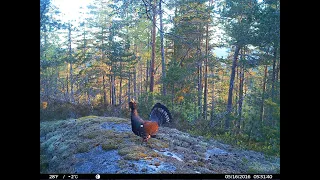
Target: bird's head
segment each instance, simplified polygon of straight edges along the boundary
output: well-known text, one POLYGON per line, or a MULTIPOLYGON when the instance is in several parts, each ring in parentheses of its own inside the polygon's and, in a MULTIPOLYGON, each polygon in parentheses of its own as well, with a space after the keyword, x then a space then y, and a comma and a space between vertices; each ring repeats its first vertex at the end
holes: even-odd
POLYGON ((137 108, 137 103, 133 100, 132 99, 129 103, 129 108, 133 110, 137 108))

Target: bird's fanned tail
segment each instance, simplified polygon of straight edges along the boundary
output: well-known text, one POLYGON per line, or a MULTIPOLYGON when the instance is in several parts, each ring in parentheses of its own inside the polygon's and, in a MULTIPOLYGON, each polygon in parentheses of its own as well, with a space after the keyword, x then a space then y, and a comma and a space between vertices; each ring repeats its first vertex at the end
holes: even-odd
POLYGON ((156 103, 153 107, 150 113, 150 120, 158 122, 159 127, 160 126, 171 121, 172 121, 172 117, 170 112, 167 107, 163 105, 160 103, 156 103))

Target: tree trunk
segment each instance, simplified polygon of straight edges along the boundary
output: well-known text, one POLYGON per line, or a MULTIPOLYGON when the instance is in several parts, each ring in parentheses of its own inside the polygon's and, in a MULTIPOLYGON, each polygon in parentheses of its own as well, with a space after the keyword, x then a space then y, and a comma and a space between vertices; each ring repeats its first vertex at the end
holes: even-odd
POLYGON ((141 61, 140 64, 140 88, 139 93, 140 91, 140 98, 142 96, 143 88, 143 69, 141 61))
POLYGON ((271 84, 272 82, 271 93, 271 98, 273 102, 274 100, 275 87, 276 71, 276 63, 277 57, 276 59, 277 52, 276 54, 277 48, 274 48, 273 60, 272 73, 272 80, 271 84))
MULTIPOLYGON (((276 58, 277 53, 277 49, 275 46, 273 56, 272 74, 272 80, 271 84, 272 82, 271 89, 271 99, 273 103, 275 100, 275 89, 276 73, 276 66, 277 56, 276 58)), ((274 125, 273 118, 273 106, 272 107, 271 105, 270 110, 268 121, 270 122, 270 124, 274 125)))
MULTIPOLYGON (((198 59, 198 118, 200 118, 202 114, 202 93, 203 89, 202 80, 202 65, 201 48, 201 38, 199 35, 198 40, 198 45, 197 49, 198 59)), ((198 27, 198 31, 200 31, 200 27, 198 27)))
POLYGON ((90 89, 88 89, 87 92, 87 103, 90 107, 91 103, 90 92, 90 89))
POLYGON ((263 92, 262 93, 261 101, 260 112, 260 121, 263 122, 264 110, 264 105, 265 95, 266 87, 267 71, 267 65, 265 65, 264 72, 263 84, 262 89, 263 92))
MULTIPOLYGON (((103 102, 104 100, 103 104, 105 108, 107 105, 106 85, 105 76, 105 72, 103 72, 103 102)), ((104 53, 102 48, 101 51, 101 61, 104 62, 104 53)), ((102 36, 103 37, 104 35, 103 26, 101 29, 102 36)), ((112 91, 110 87, 110 103, 111 101, 111 97, 112 99, 111 95, 112 91)), ((102 38, 101 45, 102 47, 103 43, 103 38, 102 38)))
POLYGON ((234 82, 235 76, 235 72, 237 65, 238 58, 239 52, 241 47, 238 45, 236 45, 235 52, 233 57, 233 61, 231 71, 229 87, 228 99, 227 110, 227 116, 225 122, 225 129, 229 129, 230 125, 230 117, 232 110, 232 98, 234 82))
POLYGON ((240 76, 239 91, 239 98, 238 113, 238 122, 237 127, 240 132, 241 127, 242 115, 242 111, 243 99, 243 95, 244 79, 244 64, 242 64, 240 68, 240 76))
MULTIPOLYGON (((177 62, 179 58, 178 57, 178 51, 179 47, 177 46, 179 45, 178 40, 173 40, 173 63, 176 63, 177 62)), ((177 13, 178 11, 176 6, 175 8, 175 12, 174 10, 175 15, 173 16, 178 17, 178 13, 177 13)), ((178 26, 176 25, 176 21, 173 21, 173 27, 174 27, 178 26)))
MULTIPOLYGON (((109 92, 110 90, 109 95, 110 101, 110 105, 113 105, 112 96, 112 76, 111 74, 109 78, 110 86, 109 84, 110 89, 109 92)), ((111 68, 110 67, 110 69, 111 69, 111 68)), ((111 73, 111 70, 110 71, 111 73)))
POLYGON ((70 77, 69 76, 70 84, 70 102, 74 103, 74 99, 73 84, 73 75, 72 62, 73 64, 72 60, 72 56, 71 41, 71 24, 69 23, 68 33, 69 49, 69 59, 70 71, 69 69, 70 77))
POLYGON ((119 63, 119 69, 120 73, 119 78, 120 78, 119 83, 119 89, 118 100, 118 104, 121 105, 122 103, 122 85, 123 77, 121 76, 123 76, 122 72, 123 72, 122 68, 123 70, 123 65, 121 61, 119 63))
POLYGON ((88 75, 86 75, 85 78, 86 86, 85 84, 86 89, 87 99, 87 103, 90 107, 91 105, 90 90, 90 86, 87 84, 89 84, 88 75))
POLYGON ((48 101, 49 99, 49 91, 48 93, 49 89, 49 83, 48 78, 49 77, 45 76, 44 81, 44 93, 45 101, 48 101))
MULTIPOLYGON (((214 81, 214 79, 212 79, 212 92, 211 107, 210 122, 210 126, 213 127, 214 125, 214 118, 213 120, 214 112, 214 98, 215 100, 214 95, 215 97, 214 91, 215 93, 214 86, 215 88, 214 84, 215 86, 214 81)), ((214 75, 214 66, 212 66, 212 75, 214 75)))
POLYGON ((113 103, 111 103, 113 106, 116 105, 116 94, 115 90, 116 92, 115 81, 115 76, 113 75, 111 75, 111 90, 112 88, 111 93, 111 102, 113 103))
POLYGON ((237 77, 239 78, 238 93, 238 100, 236 101, 238 104, 237 115, 238 113, 238 122, 236 123, 237 125, 237 133, 239 133, 241 128, 242 109, 243 99, 243 92, 244 74, 244 60, 245 48, 244 48, 240 51, 242 51, 241 56, 241 62, 240 66, 237 67, 237 77))
POLYGON ((46 56, 47 58, 45 51, 46 53, 47 45, 47 29, 45 25, 44 28, 44 42, 43 51, 41 52, 44 52, 44 57, 46 61, 46 56))
POLYGON ((163 29, 162 14, 162 10, 161 3, 162 5, 162 0, 160 0, 159 3, 159 10, 160 26, 160 38, 161 44, 160 42, 161 48, 161 56, 162 62, 161 60, 162 64, 162 95, 165 96, 166 94, 166 87, 164 81, 164 80, 166 76, 166 65, 165 60, 164 47, 164 43, 163 41, 164 37, 163 32, 164 34, 163 29))
POLYGON ((174 109, 174 104, 175 92, 174 87, 175 87, 173 83, 172 85, 172 90, 171 94, 172 92, 171 97, 172 97, 171 100, 172 106, 174 109))
MULTIPOLYGON (((150 68, 149 66, 150 64, 149 59, 147 59, 146 64, 146 79, 145 86, 145 90, 146 94, 148 92, 149 78, 150 73, 148 72, 150 72, 150 68)), ((152 28, 150 31, 150 36, 148 34, 148 43, 147 48, 149 52, 150 46, 150 39, 151 33, 152 35, 152 28)))
POLYGON ((276 82, 278 82, 280 78, 280 58, 278 61, 277 67, 276 78, 276 82))
POLYGON ((199 114, 198 119, 202 113, 201 114, 202 106, 202 71, 201 62, 198 62, 198 91, 197 89, 198 93, 198 116, 199 114))
MULTIPOLYGON (((234 88, 235 93, 234 94, 235 99, 234 103, 235 101, 235 106, 239 105, 238 104, 238 98, 239 82, 240 81, 239 74, 239 64, 236 68, 236 73, 234 88)), ((237 106, 234 111, 235 113, 236 115, 237 113, 237 106)))
POLYGON ((206 121, 207 119, 207 103, 208 87, 208 76, 207 78, 208 74, 208 49, 209 45, 208 47, 209 41, 209 24, 207 24, 206 27, 206 42, 205 49, 206 47, 205 54, 206 55, 205 62, 204 83, 205 83, 204 88, 204 97, 203 112, 203 116, 206 121))
MULTIPOLYGON (((132 80, 131 76, 131 72, 129 69, 129 74, 128 87, 128 100, 130 103, 131 99, 131 78, 132 80)), ((134 99, 135 101, 137 100, 135 99, 134 99)))
POLYGON ((63 92, 62 94, 62 98, 66 99, 66 92, 65 94, 66 90, 65 88, 65 84, 63 80, 64 79, 59 79, 59 81, 61 84, 63 92))
POLYGON ((67 74, 66 79, 66 89, 65 100, 68 101, 69 101, 69 74, 67 74))
POLYGON ((153 13, 152 22, 153 20, 152 29, 152 49, 151 58, 150 75, 150 92, 153 92, 154 88, 154 82, 155 68, 154 70, 155 62, 155 56, 156 40, 156 1, 158 0, 154 0, 153 3, 152 7, 153 13))
POLYGON ((123 104, 122 103, 122 81, 123 79, 121 74, 120 78, 119 87, 119 96, 118 94, 119 98, 119 105, 123 104))
POLYGON ((137 85, 136 80, 137 82, 137 77, 136 72, 137 74, 136 69, 136 67, 134 67, 133 82, 133 91, 134 97, 136 100, 138 96, 137 95, 137 85))
POLYGON ((106 89, 105 76, 105 74, 103 74, 103 104, 105 108, 107 105, 106 89))
POLYGON ((150 72, 149 67, 149 63, 150 65, 148 58, 146 63, 147 63, 146 73, 146 77, 145 90, 146 94, 148 92, 148 88, 149 76, 149 70, 150 72))
MULTIPOLYGON (((135 65, 133 69, 134 69, 133 86, 134 86, 133 89, 134 98, 137 99, 138 95, 137 97, 137 73, 136 68, 137 70, 137 65, 135 65)), ((137 54, 138 53, 137 49, 137 45, 136 44, 134 45, 135 49, 135 53, 137 54)))

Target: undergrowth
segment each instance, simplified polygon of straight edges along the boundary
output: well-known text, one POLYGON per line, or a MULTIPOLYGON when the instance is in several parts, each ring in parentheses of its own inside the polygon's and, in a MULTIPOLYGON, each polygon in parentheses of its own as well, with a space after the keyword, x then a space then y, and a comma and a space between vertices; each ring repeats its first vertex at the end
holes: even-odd
MULTIPOLYGON (((262 152, 271 156, 280 156, 280 126, 271 127, 260 123, 253 118, 242 121, 247 123, 244 128, 239 131, 234 129, 236 120, 236 116, 231 118, 235 121, 231 121, 231 129, 227 132, 224 128, 224 115, 214 120, 217 124, 213 127, 209 120, 203 120, 198 111, 192 103, 180 103, 180 105, 174 105, 170 103, 165 99, 161 100, 161 96, 154 94, 154 99, 149 93, 148 95, 140 97, 139 104, 139 115, 146 120, 150 111, 155 102, 167 102, 169 103, 164 103, 170 110, 174 120, 167 126, 175 128, 181 131, 188 132, 193 135, 198 136, 202 136, 208 139, 215 139, 227 144, 244 149, 262 152)), ((52 103, 48 103, 40 107, 40 120, 49 120, 60 119, 77 118, 81 121, 90 118, 95 118, 98 116, 108 116, 130 118, 130 113, 126 107, 108 106, 103 106, 101 103, 94 107, 90 107, 83 104, 79 104, 75 105, 70 103, 61 103, 56 102, 52 103)), ((107 144, 103 144, 103 148, 110 149, 117 148, 107 144)), ((97 137, 96 134, 90 134, 86 137, 90 139, 97 137)), ((81 147, 79 151, 86 151, 87 147, 81 147)))
POLYGON ((280 157, 280 138, 279 129, 271 127, 265 126, 255 126, 254 132, 249 125, 245 128, 239 131, 236 128, 232 127, 229 131, 225 130, 223 126, 219 126, 211 127, 209 122, 202 119, 195 120, 190 122, 188 120, 176 119, 175 126, 178 130, 187 132, 195 136, 202 136, 208 140, 213 139, 220 141, 225 144, 229 144, 235 147, 247 150, 252 150, 264 153, 265 155, 280 157))
POLYGON ((115 117, 126 118, 130 116, 129 111, 119 106, 116 106, 99 104, 95 106, 90 106, 86 104, 74 104, 67 102, 62 102, 54 101, 52 102, 44 102, 40 103, 40 121, 46 121, 57 120, 73 118, 89 117, 104 116, 110 116, 115 117))
POLYGON ((229 144, 236 147, 247 150, 252 150, 264 153, 264 154, 272 156, 280 157, 280 144, 274 143, 272 143, 266 139, 258 140, 255 138, 249 138, 249 136, 248 135, 243 133, 233 134, 229 132, 222 129, 218 129, 213 131, 204 130, 196 129, 192 129, 187 131, 189 132, 189 133, 196 136, 202 136, 209 140, 209 139, 213 139, 223 142, 221 143, 229 144))

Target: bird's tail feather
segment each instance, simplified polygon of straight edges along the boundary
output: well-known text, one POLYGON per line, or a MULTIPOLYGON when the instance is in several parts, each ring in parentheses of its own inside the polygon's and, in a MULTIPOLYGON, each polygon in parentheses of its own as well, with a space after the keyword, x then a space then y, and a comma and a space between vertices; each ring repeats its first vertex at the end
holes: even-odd
POLYGON ((156 103, 153 107, 150 114, 150 120, 158 122, 159 126, 164 125, 162 124, 168 123, 173 120, 170 112, 167 107, 163 105, 160 103, 156 103))

